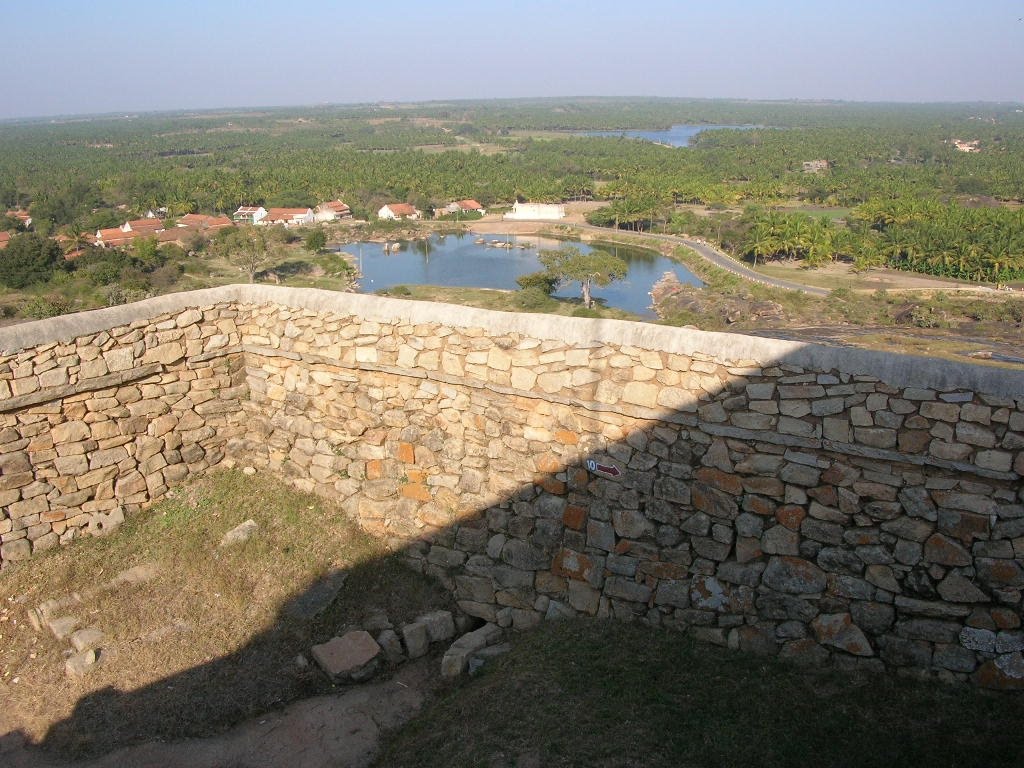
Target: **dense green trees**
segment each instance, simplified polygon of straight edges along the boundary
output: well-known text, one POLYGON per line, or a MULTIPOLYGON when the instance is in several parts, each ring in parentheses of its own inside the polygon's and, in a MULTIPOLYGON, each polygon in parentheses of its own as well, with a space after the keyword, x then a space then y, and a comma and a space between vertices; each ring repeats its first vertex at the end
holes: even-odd
MULTIPOLYGON (((607 200, 610 206, 592 214, 594 224, 637 230, 671 230, 682 225, 674 205, 693 202, 728 208, 753 204, 770 208, 791 199, 848 207, 930 199, 951 202, 969 195, 1008 200, 1024 200, 1024 116, 1009 106, 973 105, 766 104, 668 99, 537 99, 412 105, 393 108, 366 106, 208 115, 145 116, 133 121, 102 119, 49 123, 7 123, 0 127, 0 203, 29 207, 40 233, 94 231, 164 205, 172 217, 192 211, 231 212, 240 204, 309 205, 339 196, 362 214, 394 199, 414 200, 423 210, 471 195, 489 207, 522 198, 534 201, 607 200), (691 149, 674 149, 629 139, 544 134, 527 137, 525 131, 577 130, 667 127, 675 122, 753 124, 754 130, 710 130, 699 135, 691 149), (981 152, 959 153, 950 142, 955 138, 978 139, 981 152), (804 160, 828 160, 826 173, 803 173, 804 160)), ((982 256, 952 250, 943 258, 899 249, 906 228, 864 218, 845 231, 798 221, 777 222, 759 233, 757 259, 783 256, 819 262, 840 254, 866 264, 884 257, 905 266, 971 274, 1013 274, 1013 243, 991 247, 982 273, 970 265, 982 256), (785 248, 772 249, 773 238, 781 237, 785 248)), ((744 249, 748 221, 714 220, 714 233, 744 249)), ((913 226, 929 249, 938 244, 939 229, 926 236, 913 226)), ((986 236, 978 235, 975 250, 988 248, 986 236)))
POLYGON ((959 279, 1001 282, 1024 279, 1024 210, 993 207, 970 209, 957 204, 947 204, 910 198, 872 200, 853 210, 845 228, 830 224, 826 219, 801 213, 757 212, 750 216, 742 252, 754 261, 781 258, 799 259, 808 266, 817 266, 837 258, 849 260, 857 267, 885 266, 959 279))
POLYGON ((35 233, 21 233, 13 236, 6 248, 0 250, 0 283, 10 288, 19 289, 38 283, 48 282, 57 268, 62 268, 65 263, 60 245, 54 241, 35 233))

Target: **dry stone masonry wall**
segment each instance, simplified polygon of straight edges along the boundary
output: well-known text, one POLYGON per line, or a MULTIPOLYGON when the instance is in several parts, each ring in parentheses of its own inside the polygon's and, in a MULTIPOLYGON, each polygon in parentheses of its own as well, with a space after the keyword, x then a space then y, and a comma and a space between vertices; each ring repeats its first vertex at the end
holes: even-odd
MULTIPOLYGON (((173 477, 138 458, 162 440, 158 454, 181 475, 203 470, 224 453, 290 477, 300 487, 332 495, 366 529, 401 545, 417 565, 443 579, 465 612, 502 626, 529 627, 547 616, 612 616, 691 631, 692 635, 760 653, 853 667, 882 665, 986 686, 1024 689, 1024 373, 852 350, 627 323, 504 314, 434 304, 246 285, 163 299, 180 305, 153 321, 140 318, 74 347, 110 346, 98 355, 130 347, 133 370, 160 365, 147 375, 163 392, 118 384, 5 410, 5 428, 18 428, 16 505, 43 496, 49 509, 61 509, 56 478, 79 491, 76 474, 57 471, 45 442, 30 444, 58 424, 86 421, 76 454, 126 446, 115 475, 86 488, 107 509, 156 497, 173 477), (148 424, 118 447, 94 438, 90 421, 70 417, 68 399, 112 401, 98 422, 133 419, 132 404, 158 401, 168 408, 160 417, 188 415, 164 432, 148 424), (187 433, 202 459, 170 462, 181 448, 167 446, 187 433), (138 473, 134 493, 117 493, 123 471, 138 473), (124 386, 139 388, 140 399, 120 403, 116 393, 124 386), (203 317, 178 325, 192 300, 203 317), (157 360, 162 344, 193 343, 157 360)), ((79 382, 64 344, 43 345, 4 358, 17 379, 68 368, 68 385, 79 382)), ((30 539, 23 506, 2 522, 30 539)))
POLYGON ((141 311, 110 310, 3 329, 0 345, 0 562, 23 559, 80 535, 106 533, 124 521, 124 515, 161 496, 169 486, 219 463, 238 417, 245 385, 233 305, 224 301, 199 308, 182 308, 179 302, 158 301, 141 311), (33 344, 34 337, 51 339, 33 344))

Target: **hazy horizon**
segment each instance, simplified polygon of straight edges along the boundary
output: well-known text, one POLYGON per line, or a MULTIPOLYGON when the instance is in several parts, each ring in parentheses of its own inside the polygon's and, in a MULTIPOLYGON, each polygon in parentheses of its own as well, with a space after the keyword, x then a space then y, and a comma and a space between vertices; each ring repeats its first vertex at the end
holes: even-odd
POLYGON ((43 0, 4 9, 7 37, 0 61, 8 75, 0 85, 0 120, 128 113, 520 98, 583 98, 600 96, 745 100, 917 103, 1024 103, 1024 4, 1002 0, 963 5, 947 0, 909 0, 897 7, 879 1, 823 3, 791 0, 783 8, 757 0, 725 0, 714 5, 655 0, 630 7, 602 0, 549 3, 530 0, 483 7, 457 0, 440 7, 398 0, 382 7, 321 3, 295 7, 290 15, 265 0, 178 1, 173 8, 137 7, 126 0, 105 0, 87 5, 70 0, 43 0))

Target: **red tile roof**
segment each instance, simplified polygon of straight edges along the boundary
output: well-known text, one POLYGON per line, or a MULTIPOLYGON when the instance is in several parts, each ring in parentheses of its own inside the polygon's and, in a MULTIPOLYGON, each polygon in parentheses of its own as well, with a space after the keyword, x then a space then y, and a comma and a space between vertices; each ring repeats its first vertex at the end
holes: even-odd
POLYGON ((127 227, 134 232, 155 232, 165 229, 162 220, 155 218, 144 218, 126 222, 122 227, 127 227))
POLYGON ((392 203, 387 205, 389 209, 393 214, 401 216, 408 216, 413 215, 417 212, 413 205, 406 203, 392 203))
POLYGON ((338 200, 336 200, 323 203, 321 207, 330 209, 337 213, 347 213, 350 211, 350 207, 346 204, 338 200))
POLYGON ((224 215, 218 216, 212 216, 200 214, 186 214, 178 219, 177 226, 180 227, 206 229, 218 229, 229 226, 233 226, 232 220, 228 217, 224 215))
POLYGON ((267 208, 268 217, 281 218, 307 215, 311 209, 307 208, 267 208))
POLYGON ((0 231, 0 249, 6 248, 10 240, 11 236, 9 232, 5 231, 0 231))
POLYGON ((96 236, 96 244, 102 245, 113 246, 126 244, 140 235, 135 231, 125 232, 118 227, 98 230, 96 236))
POLYGON ((483 206, 477 201, 473 199, 465 199, 467 200, 462 200, 457 203, 462 210, 482 210, 483 206))

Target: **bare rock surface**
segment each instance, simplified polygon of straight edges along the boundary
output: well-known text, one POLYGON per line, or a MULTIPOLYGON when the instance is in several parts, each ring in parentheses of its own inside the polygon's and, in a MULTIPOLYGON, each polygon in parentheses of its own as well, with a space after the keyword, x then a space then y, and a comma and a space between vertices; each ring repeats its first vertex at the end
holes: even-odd
POLYGON ((408 665, 392 680, 353 688, 342 694, 321 696, 297 702, 278 712, 271 713, 244 723, 221 735, 205 739, 186 739, 168 742, 151 742, 117 750, 94 760, 73 763, 56 760, 26 744, 16 731, 0 737, 0 763, 7 768, 214 768, 231 765, 249 768, 359 768, 369 765, 377 754, 381 732, 399 727, 413 717, 422 706, 431 681, 428 664, 408 665))

